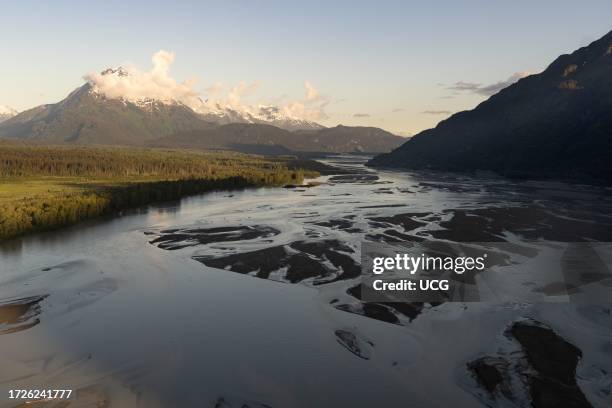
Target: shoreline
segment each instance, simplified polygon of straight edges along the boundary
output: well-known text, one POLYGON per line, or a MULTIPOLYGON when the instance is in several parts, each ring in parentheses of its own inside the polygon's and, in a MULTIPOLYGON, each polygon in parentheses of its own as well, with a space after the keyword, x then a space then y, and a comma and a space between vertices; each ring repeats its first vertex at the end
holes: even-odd
POLYGON ((101 216, 116 215, 125 210, 156 203, 175 200, 212 191, 232 190, 253 187, 278 186, 303 183, 304 179, 319 176, 322 169, 331 171, 331 166, 309 160, 293 160, 289 158, 271 158, 230 153, 177 151, 104 147, 76 148, 48 146, 0 146, 0 242, 32 233, 58 229, 101 216))

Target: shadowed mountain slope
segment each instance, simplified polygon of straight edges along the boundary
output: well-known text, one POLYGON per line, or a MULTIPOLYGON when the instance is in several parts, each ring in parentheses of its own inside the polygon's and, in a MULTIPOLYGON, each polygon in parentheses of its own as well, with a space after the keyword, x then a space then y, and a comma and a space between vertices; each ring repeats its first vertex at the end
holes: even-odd
POLYGON ((270 125, 234 123, 215 127, 178 133, 152 142, 152 145, 168 147, 228 149, 252 153, 277 154, 296 152, 314 152, 337 153, 368 152, 372 153, 387 152, 400 145, 405 139, 378 128, 337 126, 333 128, 326 128, 321 130, 290 132, 270 125))
POLYGON ((612 184, 612 166, 609 161, 612 156, 612 31, 597 41, 568 55, 559 56, 543 73, 529 76, 502 90, 472 110, 458 113, 439 123, 436 128, 423 131, 392 152, 375 157, 368 165, 374 166, 455 171, 488 170, 511 176, 583 180, 587 182, 612 184))

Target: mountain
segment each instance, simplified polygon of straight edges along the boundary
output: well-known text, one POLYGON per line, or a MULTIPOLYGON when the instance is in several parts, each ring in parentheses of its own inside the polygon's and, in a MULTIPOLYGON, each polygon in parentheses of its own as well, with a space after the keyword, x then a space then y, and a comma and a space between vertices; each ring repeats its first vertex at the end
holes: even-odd
MULTIPOLYGON (((316 123, 290 116, 277 107, 263 105, 236 110, 230 107, 194 99, 190 100, 190 106, 172 99, 147 99, 122 96, 110 98, 89 80, 58 103, 44 105, 22 112, 0 123, 0 138, 29 141, 38 143, 103 144, 180 147, 212 149, 226 149, 265 154, 284 154, 296 151, 344 153, 342 152, 386 152, 400 145, 403 139, 380 129, 342 126, 327 129, 316 123)), ((131 73, 121 68, 103 70, 99 76, 110 82, 119 82, 131 73)))
POLYGON ((263 124, 272 125, 289 131, 304 130, 317 130, 325 127, 315 122, 290 116, 283 112, 279 107, 271 105, 261 105, 247 108, 235 109, 230 106, 222 105, 218 103, 214 103, 202 102, 201 105, 194 106, 194 110, 199 113, 207 121, 218 124, 240 123, 263 124))
POLYGON ((86 84, 73 92, 60 102, 41 106, 25 111, 0 124, 0 137, 15 139, 24 139, 46 143, 107 144, 116 144, 139 145, 155 139, 182 131, 205 128, 211 125, 187 106, 177 103, 168 103, 152 100, 144 100, 137 103, 119 99, 109 99, 95 92, 90 84, 86 84))
POLYGON ((270 105, 258 105, 255 112, 250 114, 254 123, 269 124, 284 129, 292 131, 301 130, 315 130, 324 129, 325 127, 315 122, 287 115, 279 107, 270 105))
MULTIPOLYGON (((374 153, 387 152, 401 145, 405 140, 404 138, 390 133, 379 128, 371 127, 347 126, 339 125, 335 127, 322 129, 316 132, 309 132, 301 131, 296 133, 312 144, 320 147, 322 151, 335 152, 347 152, 374 153)), ((306 146, 302 146, 295 150, 306 150, 306 146)))
POLYGON ((376 166, 455 171, 488 170, 511 176, 582 180, 587 182, 612 184, 612 167, 609 162, 612 157, 612 31, 600 39, 568 55, 561 55, 541 73, 527 77, 495 94, 472 110, 458 113, 441 122, 433 129, 423 131, 392 152, 375 157, 368 165, 376 166))
POLYGON ((15 110, 9 107, 4 105, 0 105, 0 122, 6 121, 7 120, 18 114, 19 113, 15 110))
POLYGON ((400 145, 404 139, 377 128, 340 126, 318 130, 290 132, 271 125, 258 124, 234 123, 204 129, 182 132, 153 141, 150 145, 160 147, 202 148, 235 150, 247 153, 266 154, 288 154, 295 152, 350 153, 355 152, 370 153, 387 152, 400 145))
MULTIPOLYGON (((319 129, 324 128, 317 123, 292 117, 282 112, 278 107, 262 105, 238 110, 218 103, 214 104, 195 99, 192 107, 172 99, 163 100, 122 97, 111 98, 99 91, 90 80, 59 103, 44 105, 19 113, 0 106, 0 137, 29 140, 48 143, 142 144, 177 133, 219 125, 234 123, 269 124, 289 130, 304 129, 319 129)), ((131 74, 123 67, 106 69, 100 73, 101 78, 118 83, 131 74)))
MULTIPOLYGON (((200 115, 205 121, 220 125, 234 123, 268 124, 292 131, 305 129, 310 130, 323 128, 323 126, 315 122, 295 117, 287 110, 277 106, 269 105, 261 105, 251 106, 238 103, 234 106, 227 101, 219 101, 203 100, 198 96, 185 91, 179 95, 162 92, 164 99, 156 101, 166 105, 181 104, 187 106, 200 115)), ((109 93, 114 97, 128 103, 140 105, 147 100, 143 101, 141 92, 134 92, 133 86, 134 82, 138 83, 138 76, 134 77, 130 71, 122 67, 109 68, 101 72, 99 76, 91 75, 86 78, 92 86, 92 92, 109 96, 109 93)), ((142 87, 142 83, 137 86, 142 87)))
POLYGON ((242 123, 230 123, 205 129, 182 132, 152 141, 149 146, 156 147, 172 147, 183 148, 214 149, 235 150, 250 153, 273 154, 282 154, 291 153, 290 149, 284 146, 285 142, 293 137, 292 132, 269 125, 242 123))

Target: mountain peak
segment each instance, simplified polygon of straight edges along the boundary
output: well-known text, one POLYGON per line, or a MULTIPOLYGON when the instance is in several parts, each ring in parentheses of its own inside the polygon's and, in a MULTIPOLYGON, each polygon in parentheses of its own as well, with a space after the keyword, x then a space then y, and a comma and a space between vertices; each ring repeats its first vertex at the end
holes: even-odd
POLYGON ((101 72, 100 74, 104 76, 111 75, 115 75, 119 77, 126 77, 130 74, 129 73, 126 69, 121 66, 117 67, 119 68, 108 68, 102 71, 101 72))

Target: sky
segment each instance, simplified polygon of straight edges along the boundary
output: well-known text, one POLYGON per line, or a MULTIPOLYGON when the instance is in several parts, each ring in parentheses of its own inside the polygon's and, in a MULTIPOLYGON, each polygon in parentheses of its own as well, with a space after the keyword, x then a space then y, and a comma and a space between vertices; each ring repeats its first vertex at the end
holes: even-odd
POLYGON ((407 136, 433 126, 457 111, 471 109, 500 88, 525 75, 540 72, 558 56, 592 42, 611 30, 612 1, 489 1, 305 1, 103 1, 24 1, 3 3, 0 8, 0 53, 0 103, 21 110, 57 101, 107 67, 128 66, 145 80, 163 69, 162 83, 169 81, 181 92, 238 104, 274 104, 302 114, 327 126, 344 125, 374 126, 407 136))

